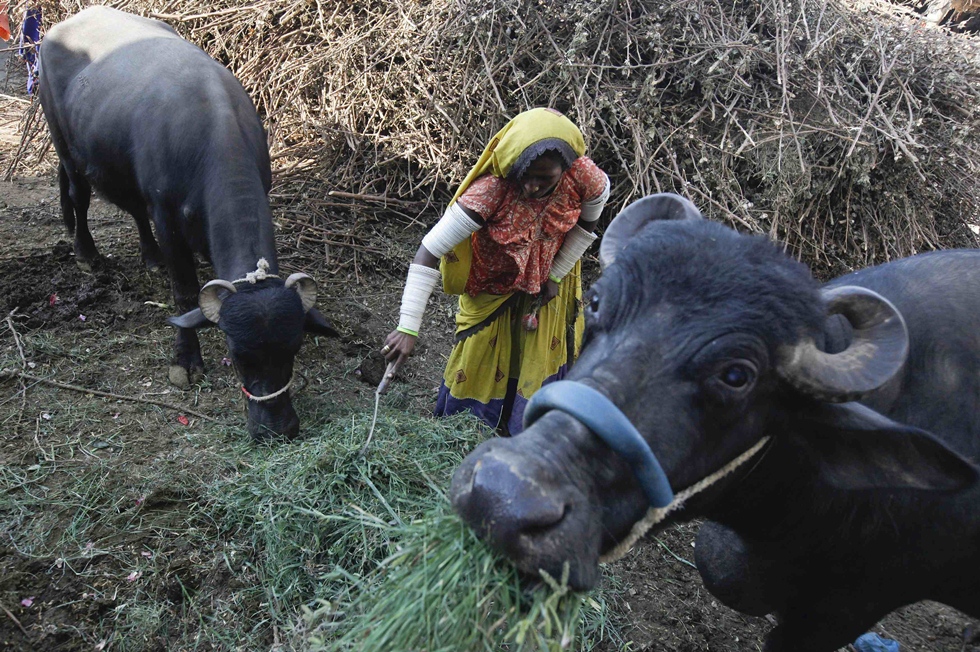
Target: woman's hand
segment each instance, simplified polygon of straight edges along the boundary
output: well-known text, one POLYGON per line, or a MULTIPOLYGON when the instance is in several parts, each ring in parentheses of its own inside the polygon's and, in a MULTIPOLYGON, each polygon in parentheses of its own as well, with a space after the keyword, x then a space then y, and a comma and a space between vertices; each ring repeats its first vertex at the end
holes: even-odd
POLYGON ((539 295, 540 305, 544 306, 559 294, 559 284, 550 279, 542 286, 540 294, 539 295))
POLYGON ((383 393, 399 369, 413 352, 417 341, 417 337, 394 329, 386 338, 385 344, 380 351, 388 363, 379 391, 383 393))

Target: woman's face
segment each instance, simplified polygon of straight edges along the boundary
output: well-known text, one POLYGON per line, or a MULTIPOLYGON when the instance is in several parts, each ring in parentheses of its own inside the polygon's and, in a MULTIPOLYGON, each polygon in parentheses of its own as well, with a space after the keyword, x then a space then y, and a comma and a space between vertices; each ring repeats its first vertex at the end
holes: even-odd
POLYGON ((528 167, 524 174, 518 181, 523 197, 529 199, 539 199, 547 196, 554 190, 561 178, 563 171, 563 167, 559 158, 545 154, 535 159, 528 167))

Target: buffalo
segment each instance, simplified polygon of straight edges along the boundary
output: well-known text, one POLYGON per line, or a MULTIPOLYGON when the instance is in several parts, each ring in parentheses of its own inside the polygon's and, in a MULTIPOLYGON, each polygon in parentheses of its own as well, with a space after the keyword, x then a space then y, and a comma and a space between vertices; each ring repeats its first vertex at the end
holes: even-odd
POLYGON ((311 276, 299 272, 280 279, 268 195, 272 181, 266 134, 254 106, 243 87, 228 70, 162 22, 99 6, 84 10, 49 29, 40 49, 40 100, 59 159, 60 202, 66 227, 73 236, 76 262, 87 270, 98 255, 86 220, 92 189, 136 218, 142 258, 149 268, 166 265, 179 316, 168 320, 178 328, 169 379, 184 389, 201 376, 203 365, 196 329, 216 324, 225 334, 229 352, 248 400, 248 430, 255 439, 296 435, 300 424, 289 396, 294 360, 306 332, 337 334, 333 327, 315 307, 318 286, 311 276), (216 278, 201 287, 197 277, 195 254, 211 261, 216 278))
POLYGON ((663 193, 642 199, 625 208, 608 227, 599 253, 604 272, 584 298, 587 326, 581 356, 565 380, 546 386, 529 403, 524 434, 484 442, 457 468, 450 491, 455 510, 484 538, 528 573, 569 571, 570 585, 583 590, 596 583, 599 562, 619 557, 643 534, 685 519, 705 518, 697 536, 695 561, 707 589, 726 605, 750 615, 773 615, 778 623, 767 635, 766 652, 830 652, 850 643, 892 610, 925 598, 942 602, 978 618, 980 610, 980 250, 959 250, 925 253, 845 275, 821 286, 807 269, 766 238, 746 235, 705 219, 687 199, 663 193))

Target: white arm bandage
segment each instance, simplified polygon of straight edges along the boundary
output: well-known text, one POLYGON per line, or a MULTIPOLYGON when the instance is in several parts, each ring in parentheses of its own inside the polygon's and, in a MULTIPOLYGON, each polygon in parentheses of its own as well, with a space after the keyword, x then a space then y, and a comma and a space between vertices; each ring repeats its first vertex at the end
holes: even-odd
POLYGON ((550 279, 559 283, 567 275, 592 243, 596 240, 598 236, 585 230, 576 224, 566 235, 563 244, 554 257, 550 273, 550 279))
POLYGON ((583 202, 581 212, 579 219, 584 222, 594 222, 598 220, 610 194, 610 181, 607 175, 604 189, 600 195, 593 199, 583 202))
POLYGON ((412 335, 417 336, 428 300, 439 281, 441 276, 439 271, 419 264, 411 264, 408 273, 402 298, 398 331, 412 335))
POLYGON ((422 240, 422 245, 436 257, 440 258, 450 252, 454 247, 462 242, 469 236, 480 229, 481 225, 468 216, 460 205, 456 201, 447 209, 443 216, 432 228, 422 240))

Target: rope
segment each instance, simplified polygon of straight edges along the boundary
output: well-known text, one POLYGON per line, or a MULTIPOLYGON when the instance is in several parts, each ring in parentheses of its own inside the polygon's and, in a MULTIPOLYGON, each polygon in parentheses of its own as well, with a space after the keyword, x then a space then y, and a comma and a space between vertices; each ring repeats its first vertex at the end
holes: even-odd
MULTIPOLYGON (((279 276, 268 272, 270 266, 266 259, 262 257, 257 262, 256 270, 248 273, 242 278, 232 281, 232 284, 246 282, 252 284, 268 278, 279 278, 279 276)), ((295 371, 285 386, 273 393, 263 396, 256 396, 249 392, 243 384, 241 389, 249 401, 261 402, 273 399, 288 391, 295 379, 295 371)))
POLYGON ((751 458, 770 440, 769 436, 763 438, 751 448, 719 470, 677 494, 672 502, 667 506, 660 508, 651 507, 645 516, 633 526, 628 536, 613 549, 600 558, 600 563, 612 563, 623 557, 639 539, 643 537, 652 527, 662 521, 667 515, 683 506, 684 502, 693 495, 699 493, 736 469, 751 458))
POLYGON ((263 396, 255 396, 248 391, 246 387, 242 385, 241 390, 250 401, 261 402, 269 400, 277 397, 287 391, 292 385, 295 379, 295 371, 285 386, 273 393, 263 396))
POLYGON ((268 273, 270 265, 264 257, 258 260, 256 270, 248 273, 242 278, 232 281, 232 284, 247 282, 254 285, 256 282, 270 278, 281 278, 277 275, 268 273))

